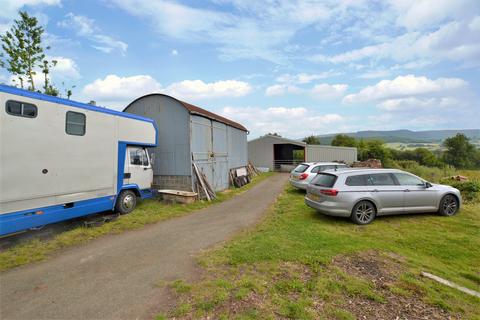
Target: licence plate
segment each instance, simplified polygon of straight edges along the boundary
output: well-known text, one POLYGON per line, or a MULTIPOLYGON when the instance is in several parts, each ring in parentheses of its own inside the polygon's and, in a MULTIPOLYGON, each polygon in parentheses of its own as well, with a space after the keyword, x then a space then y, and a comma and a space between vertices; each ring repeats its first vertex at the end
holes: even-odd
POLYGON ((308 198, 314 201, 318 201, 320 200, 320 196, 315 194, 309 193, 308 196, 308 198))

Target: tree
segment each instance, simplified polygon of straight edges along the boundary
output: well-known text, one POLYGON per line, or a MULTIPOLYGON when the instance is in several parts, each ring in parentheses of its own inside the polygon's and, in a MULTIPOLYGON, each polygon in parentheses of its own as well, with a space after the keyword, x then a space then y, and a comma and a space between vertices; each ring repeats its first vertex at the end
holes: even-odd
POLYGON ((357 145, 355 138, 347 135, 341 134, 339 134, 335 136, 331 143, 332 146, 339 146, 352 147, 356 147, 357 145))
POLYGON ((302 141, 310 145, 320 145, 321 143, 319 138, 313 135, 306 137, 305 137, 302 141))
POLYGON ((56 66, 57 62, 56 60, 53 60, 49 62, 48 60, 43 60, 42 68, 42 72, 44 75, 44 93, 50 95, 54 96, 58 96, 59 94, 59 90, 55 88, 51 83, 50 85, 49 77, 50 69, 56 66))
POLYGON ((372 140, 360 141, 357 148, 358 148, 359 158, 362 162, 369 159, 380 159, 385 166, 389 166, 392 159, 391 154, 389 149, 385 147, 384 140, 373 139, 372 140))
POLYGON ((448 164, 452 165, 458 168, 472 168, 476 166, 479 158, 479 152, 474 145, 470 143, 468 138, 464 134, 458 133, 456 136, 448 138, 443 142, 444 147, 447 149, 444 154, 444 161, 448 164))
POLYGON ((44 48, 42 45, 42 36, 44 31, 43 27, 38 25, 38 20, 34 17, 29 16, 28 12, 19 11, 20 18, 14 21, 12 28, 3 35, 0 36, 3 52, 0 56, 0 67, 6 68, 9 73, 14 76, 14 83, 19 82, 21 88, 25 88, 27 82, 27 89, 35 92, 36 88, 34 77, 39 68, 44 75, 44 84, 43 88, 45 94, 57 95, 60 93, 49 80, 50 69, 55 66, 57 62, 55 60, 49 61, 45 59, 45 49, 49 49, 49 47, 44 48))

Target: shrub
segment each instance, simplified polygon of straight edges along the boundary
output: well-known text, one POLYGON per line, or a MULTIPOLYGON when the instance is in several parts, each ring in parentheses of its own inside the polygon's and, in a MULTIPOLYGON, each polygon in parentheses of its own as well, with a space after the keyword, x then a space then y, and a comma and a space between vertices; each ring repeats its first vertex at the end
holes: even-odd
POLYGON ((461 192, 463 200, 466 202, 475 202, 480 200, 480 181, 476 180, 466 181, 457 181, 451 178, 441 179, 441 184, 446 184, 458 189, 461 192))
POLYGON ((438 182, 445 177, 454 175, 455 171, 453 167, 447 166, 443 168, 433 167, 429 167, 418 164, 416 161, 410 160, 398 160, 400 161, 395 161, 389 166, 391 167, 401 169, 409 172, 423 178, 428 181, 434 182, 438 182))

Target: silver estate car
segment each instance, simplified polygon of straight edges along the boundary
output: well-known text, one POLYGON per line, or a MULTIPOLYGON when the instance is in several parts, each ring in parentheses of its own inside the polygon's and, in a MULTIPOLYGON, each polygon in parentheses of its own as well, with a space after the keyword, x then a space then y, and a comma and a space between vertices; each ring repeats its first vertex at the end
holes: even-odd
POLYGON ((308 185, 317 174, 317 173, 328 170, 337 169, 347 168, 349 167, 345 164, 333 162, 307 162, 299 164, 292 172, 291 170, 289 182, 295 187, 301 189, 306 190, 308 185))
POLYGON ((326 215, 345 217, 350 217, 352 221, 358 224, 367 224, 373 221, 377 215, 385 215, 409 213, 437 212, 445 216, 451 216, 457 213, 460 208, 462 199, 459 190, 449 186, 430 183, 412 174, 397 169, 347 169, 337 171, 329 170, 318 174, 308 186, 305 201, 307 205, 326 215))

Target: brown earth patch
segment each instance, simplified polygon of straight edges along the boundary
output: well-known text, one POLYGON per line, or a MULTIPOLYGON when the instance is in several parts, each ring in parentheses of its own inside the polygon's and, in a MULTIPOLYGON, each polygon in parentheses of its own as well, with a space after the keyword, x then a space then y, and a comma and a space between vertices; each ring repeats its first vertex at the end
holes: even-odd
POLYGON ((424 302, 421 295, 418 290, 409 290, 407 295, 395 294, 391 289, 394 285, 398 283, 400 275, 405 272, 405 268, 402 264, 403 259, 399 256, 394 254, 383 255, 375 251, 367 251, 358 254, 346 256, 338 256, 333 259, 333 264, 341 269, 348 274, 370 281, 373 285, 376 291, 384 297, 385 301, 383 302, 374 301, 360 296, 355 296, 348 299, 343 306, 347 310, 353 314, 359 319, 449 319, 461 319, 461 316, 457 314, 451 314, 445 310, 424 302))

